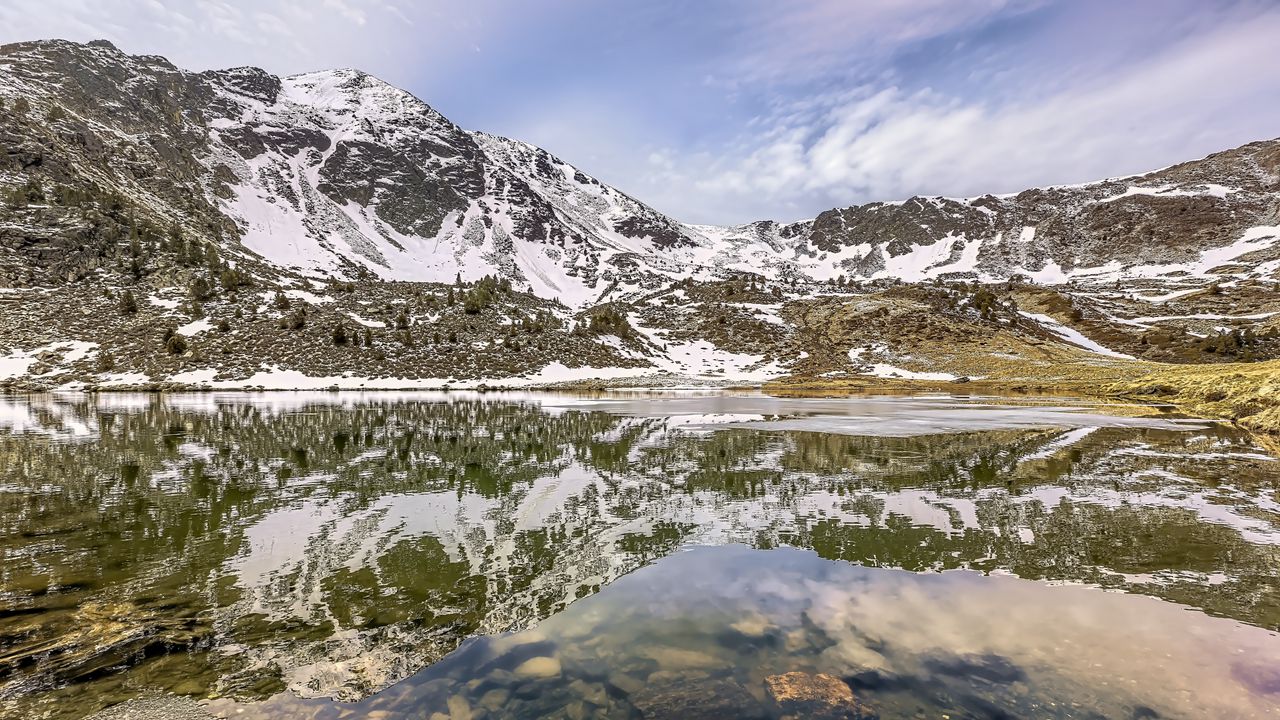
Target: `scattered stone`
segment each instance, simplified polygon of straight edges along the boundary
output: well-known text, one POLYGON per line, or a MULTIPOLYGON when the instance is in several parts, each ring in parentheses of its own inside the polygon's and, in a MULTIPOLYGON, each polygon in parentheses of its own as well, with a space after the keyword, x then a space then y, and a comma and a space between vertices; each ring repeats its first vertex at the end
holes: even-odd
POLYGON ((448 699, 447 704, 450 714, 450 720, 471 720, 473 714, 470 704, 464 696, 460 695, 453 695, 448 699))
POLYGON ((604 686, 598 683, 590 683, 578 679, 569 684, 568 690, 571 695, 581 698, 584 701, 596 706, 604 706, 608 704, 608 695, 604 686))
POLYGON ((589 715, 587 706, 583 701, 579 700, 569 703, 565 708, 565 713, 569 720, 585 720, 589 715))
POLYGON ((641 689, 645 687, 645 681, 625 673, 620 672, 610 673, 606 681, 614 687, 629 695, 637 692, 641 689))
POLYGON ((519 678, 528 678, 545 679, 559 676, 561 672, 561 663, 557 658, 543 656, 529 659, 515 668, 514 673, 519 678))
POLYGON ((491 712, 495 712, 505 706, 510 697, 510 692, 502 688, 496 688, 485 693, 478 701, 479 706, 491 712))

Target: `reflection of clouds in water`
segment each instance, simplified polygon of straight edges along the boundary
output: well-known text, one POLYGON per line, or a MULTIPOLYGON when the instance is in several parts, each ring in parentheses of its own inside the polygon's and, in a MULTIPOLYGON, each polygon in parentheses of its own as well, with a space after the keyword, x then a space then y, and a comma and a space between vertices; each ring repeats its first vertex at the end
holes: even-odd
MULTIPOLYGON (((1280 639, 1262 629, 1200 614, 1167 602, 1076 585, 1056 585, 957 571, 939 574, 913 574, 895 570, 874 570, 821 560, 810 552, 789 550, 765 552, 723 547, 694 548, 619 581, 601 595, 545 622, 540 632, 554 640, 563 626, 576 626, 579 609, 601 619, 645 606, 631 621, 690 617, 752 632, 771 626, 790 636, 811 623, 808 633, 825 635, 817 659, 793 657, 785 662, 847 676, 873 669, 889 676, 975 675, 997 683, 1013 682, 1025 673, 1028 686, 1045 701, 1075 702, 1111 717, 1143 704, 1169 716, 1208 717, 1261 717, 1274 710, 1273 687, 1280 688, 1280 639)), ((720 630, 709 625, 700 631, 715 636, 720 630)), ((595 633, 619 632, 604 624, 595 633)), ((760 661, 742 656, 742 665, 760 661)), ((788 647, 804 647, 804 643, 789 641, 788 647)))
MULTIPOLYGON (((760 551, 731 546, 691 548, 621 579, 602 592, 543 622, 535 631, 480 642, 485 661, 449 675, 461 683, 487 675, 494 656, 537 641, 569 668, 591 668, 592 674, 641 667, 639 678, 653 670, 667 682, 683 673, 694 688, 709 668, 750 690, 772 674, 792 671, 825 672, 850 679, 863 699, 880 706, 884 717, 908 717, 923 710, 968 717, 964 708, 997 708, 997 717, 1139 717, 1138 708, 1154 709, 1160 717, 1269 718, 1280 686, 1280 639, 1265 630, 1197 613, 1179 605, 1077 585, 1065 586, 966 572, 923 574, 864 568, 825 560, 801 550, 760 551), (725 642, 731 631, 749 638, 774 637, 778 642, 725 642)), ((421 710, 440 671, 430 668, 406 684, 409 706, 421 710)))
POLYGON ((927 658, 992 655, 1005 658, 1028 673, 1032 684, 1051 689, 1065 699, 1104 696, 1114 687, 1120 701, 1126 696, 1176 717, 1261 717, 1274 700, 1251 695, 1234 676, 1242 673, 1232 667, 1244 656, 1250 668, 1280 667, 1280 642, 1264 630, 1201 615, 1148 597, 1123 595, 1079 586, 1050 586, 1008 577, 986 577, 960 571, 936 575, 916 575, 895 571, 865 571, 851 568, 805 584, 805 592, 813 601, 808 616, 838 644, 825 651, 830 660, 840 665, 914 673, 927 658))
MULTIPOLYGON (((862 565, 931 570, 959 566, 1128 587, 1269 627, 1277 617, 1271 597, 1280 525, 1269 471, 1249 437, 1222 427, 1190 432, 1140 428, 1035 429, 893 438, 732 429, 737 421, 843 412, 857 415, 979 412, 978 405, 937 398, 802 400, 686 394, 654 400, 425 393, 300 393, 69 397, 0 401, 0 415, 54 434, 53 440, 2 433, 10 475, 0 490, 41 499, 9 505, 17 526, 48 527, 50 517, 74 519, 91 508, 99 519, 58 534, 62 563, 92 575, 103 528, 128 527, 145 507, 150 542, 131 539, 112 548, 131 561, 138 592, 156 596, 153 569, 181 567, 182 581, 201 591, 234 577, 234 601, 191 605, 226 626, 250 612, 307 632, 217 635, 236 655, 238 679, 270 663, 298 693, 356 698, 439 657, 465 636, 524 627, 686 543, 795 544, 862 565), (461 595, 422 580, 433 575, 467 579, 461 595), (450 616, 461 606, 468 614, 458 629, 417 618, 450 616), (91 430, 90 443, 72 436, 77 427, 91 430)), ((809 632, 798 618, 816 595, 814 617, 844 641, 824 650, 823 662, 916 673, 927 652, 984 653, 993 642, 1012 643, 993 624, 1009 614, 1017 632, 1055 617, 1010 614, 994 589, 985 604, 957 605, 934 585, 892 582, 783 555, 799 567, 738 567, 732 579, 710 567, 707 577, 737 589, 726 594, 693 576, 683 580, 729 609, 744 596, 773 598, 734 613, 742 628, 790 612, 785 646, 801 649, 809 632), (944 619, 923 631, 932 612, 944 619)), ((689 609, 662 594, 648 605, 674 619, 689 609)))

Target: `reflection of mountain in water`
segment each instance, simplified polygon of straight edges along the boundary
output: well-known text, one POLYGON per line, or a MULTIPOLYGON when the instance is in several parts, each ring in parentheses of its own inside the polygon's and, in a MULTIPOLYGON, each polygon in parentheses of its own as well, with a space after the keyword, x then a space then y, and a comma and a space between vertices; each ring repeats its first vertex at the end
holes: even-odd
POLYGON ((1271 632, 1144 598, 970 572, 918 573, 861 567, 793 549, 762 551, 732 545, 690 548, 621 578, 599 593, 521 633, 474 638, 446 658, 356 705, 282 695, 262 703, 214 703, 220 715, 248 720, 284 720, 298 717, 397 720, 465 715, 470 707, 482 718, 602 717, 683 720, 918 718, 1077 720, 1084 718, 1262 718, 1272 714, 1280 648, 1271 632), (821 702, 803 702, 801 688, 820 689, 821 702), (779 687, 791 690, 791 700, 774 705, 779 687))
POLYGON ((439 658, 468 636, 528 626, 686 542, 809 546, 825 558, 913 570, 956 568, 1009 571, 1024 577, 1086 581, 1144 592, 1266 627, 1280 627, 1280 601, 1272 579, 1280 572, 1280 508, 1274 499, 1274 463, 1241 434, 1225 428, 1179 431, 1138 427, 1009 430, 893 438, 737 429, 683 431, 680 417, 615 415, 591 409, 469 399, 448 402, 306 401, 284 406, 202 397, 166 400, 143 396, 10 403, 2 415, 26 434, 0 434, 0 551, 6 612, 1 616, 0 697, 12 701, 35 683, 95 680, 84 695, 104 703, 127 665, 134 681, 182 691, 184 681, 254 698, 288 687, 302 695, 362 696, 439 658))

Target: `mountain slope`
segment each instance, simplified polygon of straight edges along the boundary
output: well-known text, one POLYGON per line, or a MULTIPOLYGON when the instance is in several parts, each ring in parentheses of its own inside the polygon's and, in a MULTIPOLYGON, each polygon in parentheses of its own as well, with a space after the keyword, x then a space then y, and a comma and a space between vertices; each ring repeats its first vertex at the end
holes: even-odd
POLYGON ((635 276, 637 256, 663 267, 662 251, 703 241, 683 226, 541 150, 517 141, 462 130, 413 96, 356 70, 327 71, 280 79, 250 67, 197 74, 180 71, 162 59, 127 56, 104 42, 87 45, 53 41, 4 45, 0 97, 12 107, 22 100, 29 108, 6 140, 19 147, 8 170, 55 170, 53 181, 93 194, 120 193, 161 228, 175 222, 190 232, 261 257, 269 264, 312 276, 422 281, 473 280, 492 272, 571 304, 584 305, 613 281, 635 276))
POLYGON ((1280 229, 1280 141, 1260 142, 1141 176, 1070 186, 1033 189, 1013 195, 960 199, 916 197, 901 203, 875 203, 824 212, 812 222, 807 243, 814 251, 844 258, 836 262, 856 275, 887 276, 913 281, 956 272, 970 272, 994 280, 1022 273, 1041 283, 1145 277, 1207 276, 1231 262, 1266 263, 1251 274, 1271 278, 1280 266, 1276 240, 1280 229))
POLYGON ((758 382, 787 374, 816 380, 849 376, 1042 378, 1060 364, 1215 363, 1280 357, 1280 140, 1260 142, 1141 176, 968 199, 916 198, 830 210, 809 221, 719 227, 681 224, 534 145, 460 128, 417 98, 355 69, 279 78, 250 67, 191 74, 158 57, 126 55, 109 44, 43 41, 0 46, 0 382, 23 387, 103 386, 434 387, 452 383, 521 385, 662 375, 663 381, 758 382))
POLYGON ((1001 280, 1020 274, 1042 283, 1207 276, 1229 264, 1253 263, 1248 275, 1271 278, 1280 267, 1280 141, 1258 143, 1142 176, 969 199, 922 198, 829 210, 802 224, 763 222, 731 228, 682 225, 535 146, 461 128, 410 94, 356 70, 337 70, 279 79, 253 67, 189 74, 160 58, 128 56, 105 43, 47 41, 3 46, 0 98, 32 105, 27 128, 6 134, 10 172, 35 164, 60 182, 120 193, 164 226, 176 222, 189 231, 309 276, 440 282, 496 274, 540 296, 580 307, 688 277, 703 279, 745 272, 804 281, 891 278, 912 282, 941 277, 1001 280), (64 117, 38 125, 56 105, 64 117))
POLYGON ((492 272, 532 288, 539 295, 581 305, 593 299, 607 282, 626 270, 626 258, 693 243, 682 227, 649 208, 541 150, 516 141, 461 130, 416 98, 357 71, 334 71, 284 78, 269 103, 241 93, 233 82, 217 89, 220 117, 211 123, 214 164, 233 178, 223 210, 242 228, 245 247, 280 265, 318 273, 371 274, 382 279, 448 282, 459 274, 470 281, 492 272))

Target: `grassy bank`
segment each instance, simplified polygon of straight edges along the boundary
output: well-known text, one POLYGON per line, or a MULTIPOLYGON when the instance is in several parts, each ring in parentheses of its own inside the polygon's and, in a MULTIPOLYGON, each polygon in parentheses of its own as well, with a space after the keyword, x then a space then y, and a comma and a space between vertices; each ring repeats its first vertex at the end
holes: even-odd
POLYGON ((1164 365, 1140 376, 1110 384, 1099 390, 1107 395, 1134 398, 1156 399, 1172 403, 1190 413, 1232 421, 1243 427, 1257 432, 1280 435, 1280 361, 1217 365, 1164 365))
POLYGON ((998 357, 984 362, 978 358, 938 358, 909 369, 970 372, 982 378, 964 383, 853 376, 838 378, 790 377, 766 385, 764 390, 773 393, 922 391, 1072 395, 1133 400, 1174 405, 1186 413, 1212 419, 1228 420, 1248 430, 1269 435, 1280 448, 1280 361, 1203 365, 1181 365, 1115 360, 1100 361, 1076 355, 1051 363, 1012 362, 998 357))

